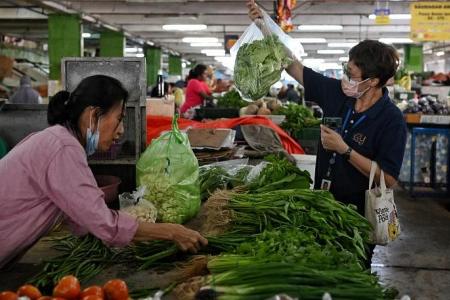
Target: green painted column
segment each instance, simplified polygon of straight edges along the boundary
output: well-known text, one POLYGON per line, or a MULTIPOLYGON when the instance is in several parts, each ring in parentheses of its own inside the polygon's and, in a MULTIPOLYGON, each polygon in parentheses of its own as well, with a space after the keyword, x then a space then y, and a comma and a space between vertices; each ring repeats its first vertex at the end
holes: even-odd
POLYGON ((125 53, 125 47, 126 41, 125 37, 123 33, 109 30, 104 30, 100 36, 100 57, 123 57, 125 53))
POLYGON ((157 82, 157 77, 161 69, 161 56, 162 52, 160 48, 154 47, 149 47, 145 49, 146 64, 147 70, 147 82, 148 86, 152 86, 156 84, 157 82))
POLYGON ((423 51, 423 46, 421 45, 405 45, 404 49, 405 61, 405 69, 408 71, 416 72, 420 73, 423 72, 423 60, 424 62, 423 56, 424 58, 423 51))
POLYGON ((182 61, 180 56, 170 55, 169 56, 169 75, 181 76, 182 74, 182 61))
POLYGON ((61 59, 64 57, 81 57, 83 52, 82 25, 79 15, 59 14, 50 14, 48 17, 48 42, 49 64, 50 73, 49 75, 49 79, 54 80, 61 80, 61 59))

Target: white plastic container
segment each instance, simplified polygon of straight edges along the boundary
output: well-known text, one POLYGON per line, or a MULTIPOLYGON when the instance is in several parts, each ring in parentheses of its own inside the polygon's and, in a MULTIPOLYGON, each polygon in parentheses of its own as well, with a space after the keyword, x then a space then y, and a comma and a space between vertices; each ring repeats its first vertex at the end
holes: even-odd
POLYGON ((311 190, 314 186, 315 170, 316 159, 316 155, 296 154, 291 155, 295 158, 297 166, 299 169, 308 171, 310 174, 313 181, 313 182, 310 187, 311 187, 311 190))

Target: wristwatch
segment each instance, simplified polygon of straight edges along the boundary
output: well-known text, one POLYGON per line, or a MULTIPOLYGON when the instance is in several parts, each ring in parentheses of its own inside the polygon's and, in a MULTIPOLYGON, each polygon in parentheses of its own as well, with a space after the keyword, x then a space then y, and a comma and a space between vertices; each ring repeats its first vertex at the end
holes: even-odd
POLYGON ((350 147, 348 147, 348 149, 342 154, 344 158, 346 158, 348 161, 350 158, 351 152, 354 150, 350 147))

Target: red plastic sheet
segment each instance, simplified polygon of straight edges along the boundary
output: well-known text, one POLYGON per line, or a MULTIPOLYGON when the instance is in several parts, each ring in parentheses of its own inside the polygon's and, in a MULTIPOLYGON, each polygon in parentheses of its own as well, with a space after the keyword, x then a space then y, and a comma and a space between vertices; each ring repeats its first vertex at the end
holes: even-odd
MULTIPOLYGON (((259 125, 272 128, 279 136, 286 151, 291 154, 303 154, 305 153, 299 144, 278 126, 269 119, 264 117, 254 116, 256 117, 247 117, 228 119, 223 119, 205 122, 199 122, 180 118, 178 121, 179 128, 184 129, 189 127, 196 128, 233 128, 239 125, 259 125)), ((172 117, 156 116, 147 116, 147 145, 154 139, 158 137, 163 131, 167 131, 171 129, 172 117)))

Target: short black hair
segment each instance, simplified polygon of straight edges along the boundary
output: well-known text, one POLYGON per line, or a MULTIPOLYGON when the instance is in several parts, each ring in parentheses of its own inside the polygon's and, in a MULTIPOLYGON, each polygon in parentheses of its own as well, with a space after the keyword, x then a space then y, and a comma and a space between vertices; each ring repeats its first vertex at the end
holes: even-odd
POLYGON ((85 78, 81 81, 72 93, 65 91, 59 92, 51 98, 48 107, 47 118, 48 124, 52 126, 59 124, 71 128, 78 136, 82 136, 78 126, 78 121, 85 108, 91 106, 100 108, 100 115, 105 114, 116 105, 123 101, 122 106, 123 110, 128 99, 128 93, 119 80, 105 75, 94 75, 85 78))
POLYGON ((353 62, 357 67, 361 69, 362 75, 362 79, 375 78, 379 79, 378 87, 383 87, 390 78, 394 76, 399 65, 399 57, 397 52, 393 47, 375 40, 364 40, 350 50, 349 55, 349 60, 353 62))

